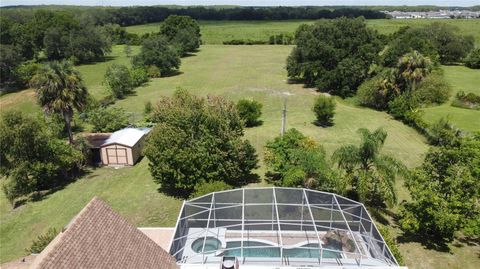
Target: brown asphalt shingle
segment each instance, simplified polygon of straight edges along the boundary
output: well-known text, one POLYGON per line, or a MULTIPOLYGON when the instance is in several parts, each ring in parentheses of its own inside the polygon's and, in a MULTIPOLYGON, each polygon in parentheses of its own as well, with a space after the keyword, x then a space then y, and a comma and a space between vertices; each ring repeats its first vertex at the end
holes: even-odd
POLYGON ((139 268, 146 269, 171 269, 178 268, 175 259, 164 250, 113 210, 103 201, 95 197, 89 203, 70 223, 65 231, 59 234, 35 260, 31 268, 40 269, 70 269, 74 268, 83 269, 100 269, 104 268, 127 269, 139 268))

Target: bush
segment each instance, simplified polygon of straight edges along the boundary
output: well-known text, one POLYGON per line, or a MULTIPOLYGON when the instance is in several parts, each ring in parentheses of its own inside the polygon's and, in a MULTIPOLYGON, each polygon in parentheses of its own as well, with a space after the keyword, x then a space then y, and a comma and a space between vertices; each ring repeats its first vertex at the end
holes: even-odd
POLYGON ((335 109, 336 105, 335 101, 333 97, 328 97, 323 95, 319 95, 314 103, 313 110, 316 116, 317 122, 319 124, 323 126, 332 125, 333 123, 333 117, 335 113, 335 109))
POLYGON ((147 73, 148 77, 153 78, 157 78, 161 77, 161 73, 159 68, 158 67, 154 65, 151 65, 147 67, 147 73))
POLYGON ((17 67, 16 72, 19 80, 19 84, 21 84, 21 86, 27 86, 29 83, 32 77, 36 74, 38 70, 41 66, 42 65, 38 63, 32 60, 24 62, 17 67))
POLYGON ((472 50, 466 58, 465 61, 465 65, 470 68, 475 69, 480 69, 480 48, 478 48, 473 50, 472 50))
POLYGON ((31 245, 27 250, 29 253, 33 254, 37 254, 41 253, 50 242, 56 237, 58 233, 56 229, 54 228, 49 228, 45 234, 40 235, 34 240, 33 241, 31 245))
POLYGON ((149 169, 155 182, 161 185, 162 190, 177 196, 188 197, 199 182, 210 182, 219 180, 233 186, 241 186, 257 180, 251 176, 251 170, 257 167, 257 157, 254 149, 250 142, 243 139, 243 123, 236 109, 234 104, 220 97, 211 96, 207 99, 190 95, 186 90, 177 90, 172 97, 163 97, 154 107, 150 119, 157 124, 150 133, 144 149, 145 155, 149 160, 149 169))
POLYGON ((88 122, 93 125, 92 132, 113 132, 128 126, 129 123, 126 115, 124 110, 121 108, 108 107, 106 108, 99 108, 88 113, 88 122))
POLYGON ((138 87, 143 85, 148 82, 149 79, 147 71, 142 67, 134 67, 130 70, 130 74, 133 88, 134 87, 138 87))
POLYGON ((232 189, 232 186, 231 186, 226 183, 222 181, 214 181, 210 182, 200 182, 195 185, 193 193, 190 195, 190 199, 196 198, 210 193, 220 191, 232 189))
POLYGON ((398 247, 398 245, 395 239, 394 238, 391 234, 387 226, 380 225, 376 225, 385 242, 400 266, 402 266, 405 264, 404 259, 398 247))
POLYGON ((461 132, 458 128, 453 127, 449 121, 443 118, 441 118, 436 122, 429 128, 427 138, 430 144, 436 146, 458 146, 460 142, 461 136, 461 132))
POLYGON ((415 89, 413 93, 415 97, 420 103, 429 105, 430 104, 442 104, 446 102, 449 98, 452 90, 450 84, 444 79, 443 75, 438 73, 433 73, 421 81, 415 89))
POLYGON ((452 106, 470 109, 473 109, 480 110, 480 96, 473 93, 470 93, 466 94, 462 91, 461 91, 456 94, 455 100, 452 102, 452 106))
POLYGON ((277 186, 290 187, 303 187, 339 193, 343 193, 346 189, 345 183, 331 168, 326 160, 326 154, 322 146, 317 144, 312 140, 295 129, 289 129, 283 136, 279 136, 272 140, 267 142, 265 150, 265 162, 269 170, 266 174, 267 181, 277 186))
POLYGON ((123 65, 113 64, 107 68, 106 72, 104 76, 104 83, 111 92, 114 97, 119 98, 123 98, 127 94, 131 93, 133 90, 133 84, 131 75, 129 69, 123 65))
POLYGON ((388 98, 383 90, 384 84, 384 78, 379 75, 376 76, 363 82, 360 86, 357 93, 358 100, 361 105, 381 110, 386 109, 388 105, 388 98))
POLYGON ((399 120, 408 125, 416 129, 420 132, 425 134, 428 125, 423 119, 423 111, 419 107, 419 103, 417 99, 410 93, 407 92, 397 97, 388 103, 388 111, 395 119, 399 120))
POLYGON ((259 119, 261 115, 262 104, 254 100, 249 100, 243 99, 238 101, 236 105, 239 115, 241 118, 245 123, 246 127, 252 127, 257 125, 260 123, 259 119))

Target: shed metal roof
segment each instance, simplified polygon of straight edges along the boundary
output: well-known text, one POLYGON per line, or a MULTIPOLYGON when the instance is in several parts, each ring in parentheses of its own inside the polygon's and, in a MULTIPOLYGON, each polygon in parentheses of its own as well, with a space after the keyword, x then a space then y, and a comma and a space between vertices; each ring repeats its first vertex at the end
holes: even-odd
POLYGON ((143 136, 149 133, 151 129, 149 128, 125 128, 115 132, 107 139, 105 141, 101 146, 103 146, 113 144, 119 144, 124 145, 130 147, 134 146, 143 136))

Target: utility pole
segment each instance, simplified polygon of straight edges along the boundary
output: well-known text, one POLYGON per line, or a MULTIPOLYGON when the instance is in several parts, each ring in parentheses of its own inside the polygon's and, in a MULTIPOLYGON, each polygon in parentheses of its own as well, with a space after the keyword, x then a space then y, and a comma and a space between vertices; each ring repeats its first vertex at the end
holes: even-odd
POLYGON ((285 132, 286 126, 286 117, 287 109, 286 111, 287 103, 286 98, 284 98, 283 108, 282 113, 282 120, 281 135, 283 136, 285 132))

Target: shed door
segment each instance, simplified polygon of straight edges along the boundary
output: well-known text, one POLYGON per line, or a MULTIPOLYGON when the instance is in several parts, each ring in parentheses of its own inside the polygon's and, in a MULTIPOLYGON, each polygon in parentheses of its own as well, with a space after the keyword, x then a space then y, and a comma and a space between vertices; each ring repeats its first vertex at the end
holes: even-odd
POLYGON ((127 150, 124 148, 107 148, 107 153, 108 163, 111 164, 122 164, 120 165, 128 164, 127 159, 127 150))

